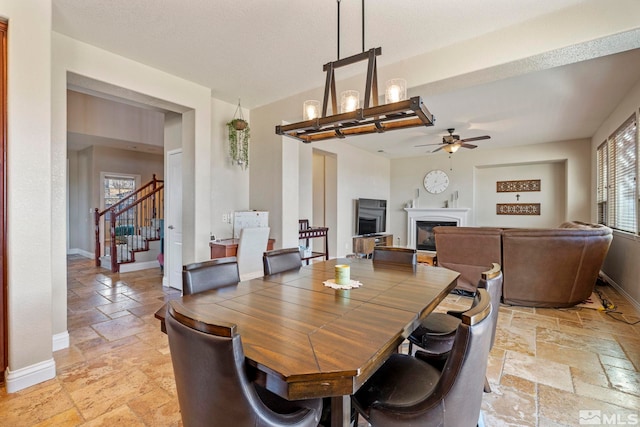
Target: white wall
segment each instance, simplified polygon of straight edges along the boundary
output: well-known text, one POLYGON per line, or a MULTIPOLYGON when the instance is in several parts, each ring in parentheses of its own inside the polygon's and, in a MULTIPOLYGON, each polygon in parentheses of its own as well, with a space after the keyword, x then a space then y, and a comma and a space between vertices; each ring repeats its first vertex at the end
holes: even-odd
POLYGON ((73 91, 68 89, 67 96, 68 132, 114 139, 134 143, 141 143, 159 147, 163 146, 164 113, 158 111, 145 109, 73 91))
MULTIPOLYGON (((449 200, 452 192, 458 191, 458 208, 472 208, 469 217, 470 225, 501 225, 531 227, 558 225, 565 220, 578 220, 589 221, 591 196, 587 184, 591 179, 591 156, 589 140, 565 141, 497 149, 460 150, 449 158, 448 154, 439 152, 428 156, 393 160, 391 164, 391 200, 389 204, 389 211, 391 218, 391 231, 395 237, 400 237, 400 245, 406 245, 406 213, 403 209, 405 204, 415 196, 416 189, 420 189, 417 207, 444 207, 444 200, 449 200), (495 194, 495 180, 499 177, 503 180, 520 179, 521 175, 532 179, 543 177, 551 182, 553 193, 541 192, 542 209, 564 212, 563 219, 558 216, 539 218, 531 216, 506 217, 487 214, 491 210, 495 211, 495 202, 505 196, 495 194), (450 181, 448 189, 443 194, 431 195, 425 191, 423 185, 424 176, 432 169, 442 169, 448 174, 450 181), (565 171, 557 170, 549 164, 566 164, 565 171), (566 199, 562 197, 565 187, 566 199), (526 164, 523 171, 519 170, 526 164)), ((534 194, 521 196, 522 201, 535 202, 534 194)))
POLYGON ((95 253, 90 244, 91 241, 89 235, 93 216, 88 213, 90 209, 95 209, 98 205, 92 206, 92 190, 94 186, 92 179, 93 149, 86 149, 81 151, 70 153, 69 159, 74 161, 70 161, 68 172, 70 179, 69 192, 69 232, 70 236, 69 247, 74 252, 84 251, 90 253, 95 253))
MULTIPOLYGON (((228 132, 226 125, 233 117, 237 106, 229 103, 212 98, 211 103, 212 116, 211 123, 211 166, 212 179, 210 200, 211 206, 211 217, 210 230, 218 239, 229 238, 233 237, 233 219, 229 224, 222 221, 223 214, 241 210, 256 209, 249 205, 249 176, 253 166, 250 159, 249 168, 244 169, 237 165, 232 163, 229 153, 228 132)), ((249 122, 249 126, 252 127, 249 111, 243 109, 243 117, 249 122)), ((257 143, 254 138, 250 138, 250 152, 257 143)), ((261 161, 254 158, 253 161, 261 161)))
MULTIPOLYGON (((624 232, 615 231, 611 247, 602 269, 610 282, 616 286, 640 308, 640 262, 640 236, 624 232)), ((596 196, 596 148, 609 136, 627 119, 633 114, 637 114, 640 107, 640 80, 607 119, 603 123, 595 134, 591 141, 592 159, 592 170, 594 171, 591 182, 591 190, 593 201, 596 196)), ((594 222, 597 218, 597 211, 595 203, 591 203, 591 217, 594 222)))
POLYGON ((566 162, 553 161, 549 162, 541 162, 512 165, 489 165, 475 168, 474 193, 479 197, 475 197, 474 208, 475 223, 484 226, 507 227, 518 227, 524 224, 528 227, 537 228, 556 227, 566 220, 566 162), (523 216, 515 215, 497 215, 495 206, 499 203, 540 203, 540 215, 523 216), (540 191, 526 192, 496 192, 497 181, 530 180, 540 179, 540 191))
POLYGON ((51 215, 53 206, 64 205, 66 190, 65 170, 66 160, 52 167, 51 125, 51 2, 47 0, 20 2, 12 0, 0 0, 0 15, 9 21, 8 43, 7 162, 7 223, 8 348, 9 364, 6 374, 6 388, 9 393, 55 376, 55 363, 52 357, 53 314, 52 303, 67 296, 53 290, 52 283, 54 253, 64 258, 66 242, 65 217, 61 212, 59 229, 52 228, 51 215))

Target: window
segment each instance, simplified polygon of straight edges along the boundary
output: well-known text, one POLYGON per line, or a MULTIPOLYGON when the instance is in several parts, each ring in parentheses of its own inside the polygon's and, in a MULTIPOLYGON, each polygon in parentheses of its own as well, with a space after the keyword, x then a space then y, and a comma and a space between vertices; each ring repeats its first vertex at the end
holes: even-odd
POLYGON ((104 202, 105 208, 111 207, 122 199, 135 191, 135 178, 131 177, 115 176, 104 176, 104 202))
POLYGON ((638 193, 637 180, 638 166, 637 157, 638 137, 637 122, 634 114, 604 142, 597 148, 597 196, 598 222, 615 229, 634 233, 638 233, 638 218, 637 213, 638 193))
MULTIPOLYGON (((104 175, 103 180, 103 189, 104 207, 108 208, 116 204, 129 195, 135 192, 136 188, 136 178, 132 176, 126 176, 104 175)), ((120 220, 128 220, 132 219, 133 212, 127 212, 124 217, 121 217, 120 220)), ((135 201, 135 198, 124 205, 119 208, 123 209, 135 201)), ((107 213, 105 217, 106 221, 110 220, 110 213, 107 213)))

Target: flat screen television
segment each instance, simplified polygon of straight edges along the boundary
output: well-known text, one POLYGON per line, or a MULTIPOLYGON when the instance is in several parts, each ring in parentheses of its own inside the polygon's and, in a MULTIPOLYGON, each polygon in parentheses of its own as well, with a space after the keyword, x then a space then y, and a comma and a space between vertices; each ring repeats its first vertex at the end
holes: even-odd
POLYGON ((361 199, 356 200, 356 235, 371 235, 386 232, 387 200, 371 199, 359 198, 361 199))

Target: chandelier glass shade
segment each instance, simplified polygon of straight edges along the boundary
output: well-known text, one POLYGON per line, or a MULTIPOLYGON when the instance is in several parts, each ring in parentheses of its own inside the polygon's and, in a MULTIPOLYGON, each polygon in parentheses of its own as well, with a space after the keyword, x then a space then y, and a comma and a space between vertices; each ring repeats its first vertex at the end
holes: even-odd
POLYGON ((407 94, 406 79, 395 78, 397 79, 391 79, 386 82, 385 99, 385 104, 398 102, 402 100, 406 99, 407 94))
POLYGON ((319 101, 315 100, 306 100, 303 105, 303 120, 312 120, 320 116, 320 105, 319 101))
POLYGON ((343 113, 347 113, 355 111, 359 108, 359 92, 355 90, 348 90, 341 93, 341 97, 340 112, 343 113))

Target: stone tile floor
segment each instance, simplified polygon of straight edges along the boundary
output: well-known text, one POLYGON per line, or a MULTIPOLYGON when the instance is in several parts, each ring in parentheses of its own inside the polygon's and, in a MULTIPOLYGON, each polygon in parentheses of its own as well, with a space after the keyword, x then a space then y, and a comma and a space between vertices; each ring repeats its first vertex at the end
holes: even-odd
MULTIPOLYGON (((12 394, 0 388, 0 425, 17 426, 181 426, 167 339, 152 314, 168 299, 178 297, 180 292, 162 287, 162 278, 159 268, 117 275, 93 266, 91 260, 71 255, 68 259, 68 326, 71 347, 54 353, 57 370, 57 378, 12 394)), ((602 425, 632 425, 640 421, 640 324, 632 325, 614 320, 613 316, 631 323, 640 321, 640 313, 612 287, 597 287, 623 314, 610 316, 601 311, 586 309, 542 309, 503 306, 500 313, 496 342, 490 356, 487 374, 494 392, 484 395, 483 405, 486 426, 580 426, 580 414, 600 416, 602 425)), ((450 295, 439 309, 466 308, 470 303, 469 298, 450 295)))

